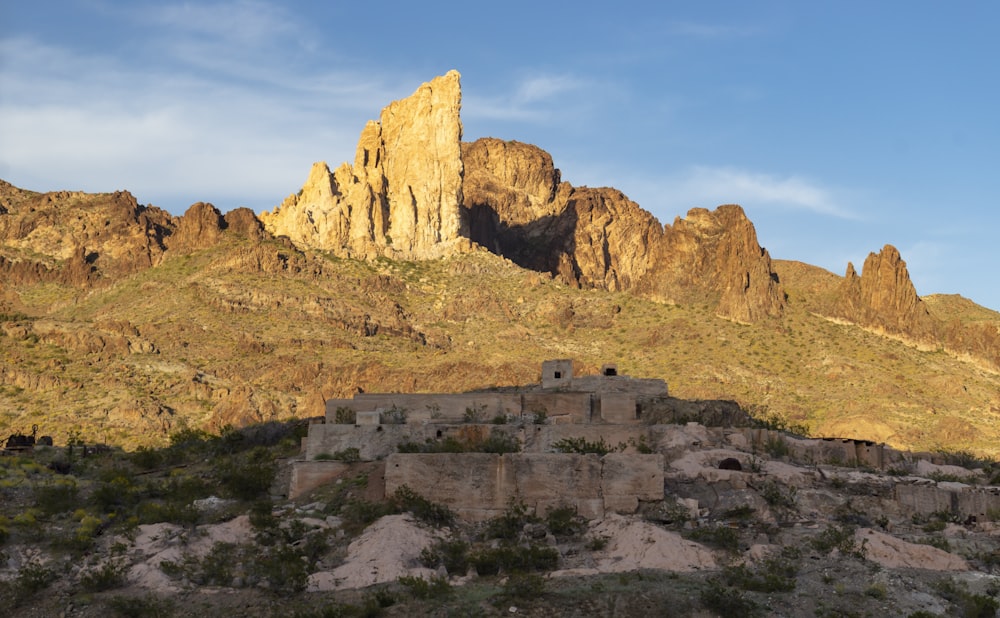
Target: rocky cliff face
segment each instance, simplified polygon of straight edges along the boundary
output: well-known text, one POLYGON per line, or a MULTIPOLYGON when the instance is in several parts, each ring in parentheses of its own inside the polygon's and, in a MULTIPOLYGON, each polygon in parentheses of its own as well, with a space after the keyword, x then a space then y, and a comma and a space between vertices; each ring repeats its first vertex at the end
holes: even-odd
POLYGON ((158 208, 140 206, 130 193, 123 191, 107 194, 90 194, 66 191, 42 194, 17 190, 9 186, 2 188, 5 213, 0 216, 0 245, 4 246, 0 259, 0 268, 14 278, 30 280, 47 280, 82 285, 99 277, 116 277, 147 268, 159 262, 165 249, 164 240, 173 229, 172 216, 158 208))
POLYGON ((183 217, 174 217, 159 208, 140 205, 128 191, 102 194, 63 191, 42 194, 22 190, 3 182, 0 186, 0 272, 7 283, 57 282, 78 286, 87 286, 102 280, 109 281, 158 265, 169 250, 178 253, 188 253, 214 245, 222 240, 226 234, 261 240, 267 237, 261 224, 252 211, 241 207, 224 216, 211 204, 199 203, 192 205, 183 217))
POLYGON ((315 163, 301 192, 291 196, 272 212, 260 215, 265 227, 272 234, 286 236, 299 245, 330 251, 338 255, 369 258, 381 255, 401 259, 429 259, 469 248, 468 235, 460 210, 462 195, 461 123, 459 116, 461 101, 460 76, 456 70, 422 85, 411 97, 392 103, 383 110, 379 122, 370 121, 361 133, 353 166, 345 163, 332 172, 324 163, 315 163))
POLYGON ((846 274, 841 286, 836 312, 838 317, 842 317, 860 325, 895 334, 923 338, 929 335, 933 329, 928 311, 918 296, 910 278, 906 265, 895 246, 887 245, 878 253, 870 253, 864 263, 861 277, 857 273, 852 263, 848 263, 846 274))
POLYGON ((526 268, 548 272, 573 285, 613 290, 630 290, 666 302, 713 302, 719 314, 739 321, 754 321, 781 312, 785 297, 772 270, 768 253, 759 246, 753 227, 739 206, 723 206, 713 212, 696 208, 666 228, 617 189, 574 187, 562 181, 548 154, 534 146, 488 138, 462 146, 466 173, 464 194, 472 240, 526 268))

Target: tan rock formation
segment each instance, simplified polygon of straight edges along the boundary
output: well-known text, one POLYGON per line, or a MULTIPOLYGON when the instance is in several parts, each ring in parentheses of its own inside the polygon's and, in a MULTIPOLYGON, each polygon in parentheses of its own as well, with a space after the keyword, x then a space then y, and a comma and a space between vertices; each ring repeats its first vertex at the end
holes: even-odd
POLYGON ((667 302, 716 302, 719 315, 747 323, 780 313, 785 300, 766 251, 759 246, 753 226, 739 206, 724 206, 714 211, 693 208, 685 219, 678 218, 672 226, 663 227, 653 216, 613 188, 575 188, 562 181, 549 155, 535 146, 487 138, 462 146, 466 172, 464 194, 472 240, 526 268, 549 272, 573 285, 614 290, 631 290, 667 302))
POLYGON ((393 103, 383 109, 379 123, 370 120, 361 133, 353 166, 345 163, 331 173, 325 163, 315 163, 301 192, 286 199, 274 212, 260 214, 265 228, 270 234, 287 236, 296 244, 329 251, 339 255, 367 258, 382 255, 400 259, 430 259, 471 247, 459 206, 462 200, 461 122, 459 116, 461 93, 458 71, 452 71, 423 85, 410 97, 393 103))
POLYGON ((839 295, 839 304, 836 311, 839 316, 861 325, 894 334, 903 334, 918 338, 926 336, 932 328, 928 311, 918 296, 898 250, 891 245, 885 245, 880 253, 872 253, 866 258, 861 277, 856 272, 853 265, 849 262, 839 295))

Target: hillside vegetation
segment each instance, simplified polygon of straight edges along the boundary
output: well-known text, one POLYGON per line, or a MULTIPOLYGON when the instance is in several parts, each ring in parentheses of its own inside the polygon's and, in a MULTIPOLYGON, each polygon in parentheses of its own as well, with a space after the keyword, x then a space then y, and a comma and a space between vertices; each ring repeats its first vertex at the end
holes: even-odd
MULTIPOLYGON (((839 277, 812 267, 779 261, 777 269, 788 298, 784 315, 747 325, 716 317, 712 307, 662 304, 626 293, 577 289, 483 251, 428 261, 353 260, 297 250, 287 242, 235 240, 183 255, 168 255, 160 265, 89 289, 48 281, 5 286, 0 329, 0 432, 29 431, 33 424, 62 444, 71 436, 126 446, 163 445, 170 433, 184 427, 216 430, 227 424, 322 415, 324 399, 366 391, 454 391, 537 382, 541 360, 573 357, 582 373, 614 361, 622 374, 666 379, 674 396, 695 399, 733 399, 755 414, 777 415, 818 435, 865 438, 915 450, 968 450, 995 457, 1000 451, 1000 376, 975 362, 820 317, 815 304, 839 277)), ((926 298, 931 311, 947 312, 953 319, 1000 324, 1000 316, 957 297, 926 298)))

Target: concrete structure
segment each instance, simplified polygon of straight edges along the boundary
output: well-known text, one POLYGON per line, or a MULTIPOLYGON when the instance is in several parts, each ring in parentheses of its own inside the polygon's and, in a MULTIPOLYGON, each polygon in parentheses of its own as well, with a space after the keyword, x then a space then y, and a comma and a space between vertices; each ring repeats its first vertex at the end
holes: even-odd
POLYGON ((515 453, 500 455, 484 453, 397 454, 387 457, 385 471, 385 489, 387 496, 405 484, 433 502, 444 504, 467 520, 482 520, 497 516, 507 509, 511 499, 517 499, 540 514, 561 506, 573 506, 581 516, 589 519, 602 518, 606 512, 634 513, 641 501, 663 500, 663 456, 613 453, 605 456, 552 453, 515 453))
MULTIPOLYGON (((302 446, 306 461, 295 463, 288 495, 293 498, 363 467, 374 482, 372 499, 382 498, 402 485, 471 519, 484 519, 502 513, 514 498, 543 513, 554 506, 570 505, 587 518, 601 518, 605 512, 633 513, 643 501, 663 500, 665 469, 673 480, 680 474, 668 465, 694 450, 733 449, 806 466, 856 467, 862 475, 889 469, 919 473, 921 461, 933 459, 931 454, 902 453, 875 442, 836 438, 801 438, 782 432, 743 425, 752 422, 736 404, 711 407, 669 399, 665 381, 620 376, 616 365, 605 364, 598 375, 575 376, 571 359, 560 359, 543 362, 540 383, 529 387, 451 394, 359 394, 352 398, 327 401, 325 423, 311 425, 302 446), (520 452, 501 455, 481 452, 419 453, 419 445, 452 440, 462 446, 494 440, 518 444, 520 452), (567 443, 601 443, 612 452, 602 457, 557 452, 567 443), (688 420, 691 416, 713 420, 715 427, 688 420), (650 424, 654 418, 667 424, 650 424)), ((927 515, 944 511, 963 517, 995 519, 1000 513, 1000 489, 893 475, 891 499, 910 512, 927 515)), ((700 470, 697 477, 707 484, 705 496, 725 490, 726 482, 745 488, 744 471, 700 470)))

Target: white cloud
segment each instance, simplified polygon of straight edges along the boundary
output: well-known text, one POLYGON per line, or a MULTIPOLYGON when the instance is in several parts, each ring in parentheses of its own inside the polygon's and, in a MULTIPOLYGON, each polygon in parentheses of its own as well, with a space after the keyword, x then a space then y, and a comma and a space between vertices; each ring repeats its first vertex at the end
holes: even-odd
POLYGON ((755 36, 762 34, 764 30, 758 26, 744 25, 735 25, 686 21, 676 21, 669 24, 667 29, 669 33, 684 36, 709 39, 714 39, 755 36))
POLYGON ((834 190, 815 181, 801 176, 771 174, 731 167, 694 166, 677 173, 664 176, 652 182, 640 180, 629 184, 635 186, 638 197, 632 197, 647 209, 660 211, 667 210, 684 212, 693 207, 713 208, 721 204, 735 203, 748 207, 806 211, 843 219, 855 219, 859 217, 843 206, 834 190))
POLYGON ((504 94, 493 96, 466 96, 463 106, 463 115, 469 118, 473 118, 541 123, 550 122, 558 116, 565 118, 581 106, 581 99, 575 96, 580 90, 587 89, 595 93, 593 84, 572 75, 554 75, 536 74, 524 78, 510 87, 505 89, 504 94))
MULTIPOLYGON (((355 143, 365 121, 401 92, 390 91, 389 84, 407 83, 407 89, 419 83, 387 74, 331 69, 322 62, 298 64, 286 55, 262 53, 263 48, 215 45, 196 54, 207 58, 201 66, 164 61, 135 63, 135 58, 117 58, 98 52, 84 52, 21 37, 0 42, 0 165, 3 178, 34 190, 77 189, 102 192, 127 187, 141 200, 181 211, 195 198, 214 201, 224 209, 250 202, 255 208, 269 207, 302 184, 312 161, 326 159, 333 165, 353 158, 355 143)), ((150 41, 149 55, 171 58, 178 40, 164 30, 150 41)), ((249 19, 232 36, 249 36, 263 26, 249 19)), ((259 2, 236 2, 236 8, 259 8, 259 2)))

